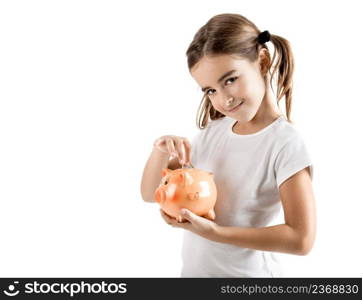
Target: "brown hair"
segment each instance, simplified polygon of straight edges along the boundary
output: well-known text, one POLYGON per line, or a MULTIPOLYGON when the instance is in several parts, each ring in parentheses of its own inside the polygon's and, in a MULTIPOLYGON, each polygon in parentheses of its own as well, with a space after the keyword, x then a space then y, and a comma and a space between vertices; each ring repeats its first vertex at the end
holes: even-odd
MULTIPOLYGON (((189 70, 205 55, 211 56, 225 54, 236 55, 253 62, 257 59, 260 49, 265 48, 269 50, 267 46, 258 42, 258 37, 261 32, 253 23, 246 18, 238 14, 225 13, 214 16, 204 25, 198 30, 193 39, 186 52, 189 70)), ((270 40, 273 44, 275 50, 270 64, 267 69, 270 74, 270 84, 274 93, 272 81, 274 75, 277 71, 277 104, 279 108, 279 102, 285 95, 285 103, 287 118, 288 122, 292 122, 290 118, 292 98, 292 78, 294 67, 294 61, 293 56, 289 42, 285 39, 274 34, 270 34, 270 40), (270 72, 276 57, 278 53, 278 57, 272 73, 270 72)), ((207 126, 209 118, 213 120, 219 119, 225 117, 225 115, 214 109, 208 96, 204 94, 198 109, 196 123, 199 129, 203 129, 207 126)))

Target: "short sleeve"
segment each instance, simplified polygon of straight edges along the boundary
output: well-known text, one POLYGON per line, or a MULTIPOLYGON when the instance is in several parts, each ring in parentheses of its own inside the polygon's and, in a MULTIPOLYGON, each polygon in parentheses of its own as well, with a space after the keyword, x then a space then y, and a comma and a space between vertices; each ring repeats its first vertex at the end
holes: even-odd
POLYGON ((275 172, 276 180, 278 188, 284 181, 299 171, 309 166, 310 174, 313 180, 313 167, 310 155, 304 142, 302 138, 298 135, 289 140, 282 148, 279 152, 276 158, 275 165, 275 172))

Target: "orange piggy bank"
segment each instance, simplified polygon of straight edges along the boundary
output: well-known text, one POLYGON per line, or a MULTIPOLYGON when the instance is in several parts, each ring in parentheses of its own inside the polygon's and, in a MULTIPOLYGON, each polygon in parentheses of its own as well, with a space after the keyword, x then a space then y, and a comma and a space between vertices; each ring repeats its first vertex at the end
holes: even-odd
POLYGON ((215 217, 214 207, 217 197, 217 191, 215 183, 213 179, 213 173, 194 168, 185 168, 173 170, 167 168, 162 170, 162 177, 161 182, 155 193, 155 199, 160 205, 163 210, 169 215, 177 219, 182 208, 186 208, 198 215, 214 221, 215 217))

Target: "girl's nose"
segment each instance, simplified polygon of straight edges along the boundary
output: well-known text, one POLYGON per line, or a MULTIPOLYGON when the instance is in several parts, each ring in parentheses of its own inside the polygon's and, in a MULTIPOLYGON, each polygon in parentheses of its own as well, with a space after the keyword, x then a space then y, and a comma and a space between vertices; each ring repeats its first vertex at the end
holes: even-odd
POLYGON ((232 97, 231 97, 225 102, 227 102, 227 106, 232 106, 233 102, 234 102, 234 98, 232 97))
POLYGON ((225 110, 229 110, 234 107, 235 102, 233 97, 228 97, 226 101, 225 100, 223 106, 225 110))

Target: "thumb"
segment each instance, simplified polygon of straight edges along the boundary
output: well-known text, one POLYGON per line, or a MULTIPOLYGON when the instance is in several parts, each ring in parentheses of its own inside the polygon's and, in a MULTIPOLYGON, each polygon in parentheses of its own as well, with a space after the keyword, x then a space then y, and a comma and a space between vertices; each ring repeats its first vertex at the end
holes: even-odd
POLYGON ((184 208, 181 211, 181 216, 185 219, 192 223, 196 220, 198 216, 189 210, 184 208))

